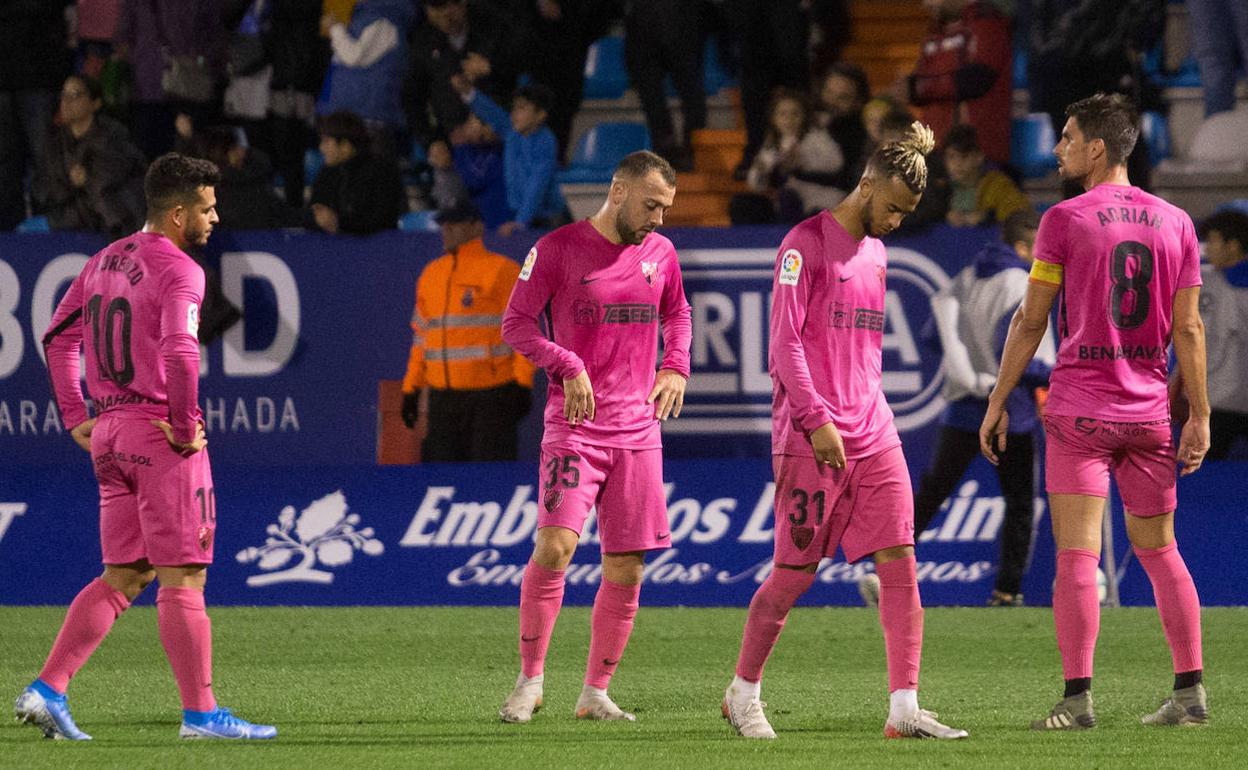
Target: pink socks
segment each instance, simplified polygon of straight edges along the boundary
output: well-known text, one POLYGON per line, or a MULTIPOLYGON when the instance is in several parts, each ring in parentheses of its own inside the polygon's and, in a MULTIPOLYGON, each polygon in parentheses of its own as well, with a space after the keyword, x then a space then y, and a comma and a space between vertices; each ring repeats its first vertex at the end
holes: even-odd
POLYGON ((804 571, 776 567, 756 592, 751 601, 744 631, 742 645, 735 673, 743 679, 755 683, 760 682, 764 666, 785 624, 787 615, 795 602, 813 583, 815 575, 804 571))
POLYGON ((114 622, 130 605, 126 597, 98 577, 82 589, 72 602, 39 678, 46 684, 59 692, 64 693, 71 678, 90 656, 109 632, 114 622))
POLYGON ((1088 549, 1058 549, 1055 585, 1053 595, 1053 609, 1058 646, 1062 658, 1063 676, 1066 680, 1092 677, 1094 652, 1099 630, 1100 611, 1097 582, 1098 554, 1088 549))
POLYGON ((1134 549, 1152 584, 1157 608, 1162 622, 1167 642, 1171 650, 1175 674, 1203 669, 1201 645, 1200 604, 1194 583, 1177 547, 1177 543, 1173 542, 1159 549, 1134 549))
POLYGON ((591 615, 591 636, 585 680, 586 685, 603 690, 607 688, 629 639, 639 604, 640 585, 627 585, 610 582, 604 578, 597 593, 591 615))
POLYGON ((179 689, 184 710, 201 712, 215 710, 216 703, 212 688, 211 670, 212 666, 211 622, 206 613, 203 592, 197 589, 161 586, 157 595, 158 621, 160 636, 179 689))
POLYGON ((876 565, 876 571, 880 581, 879 612, 885 643, 890 692, 902 689, 917 690, 922 646, 924 613, 921 606, 916 574, 916 558, 912 556, 876 565))
POLYGON ((547 569, 533 562, 528 562, 522 580, 520 606, 520 652, 522 664, 522 674, 527 678, 541 675, 544 670, 544 662, 556 619, 560 610, 564 594, 564 571, 547 569))

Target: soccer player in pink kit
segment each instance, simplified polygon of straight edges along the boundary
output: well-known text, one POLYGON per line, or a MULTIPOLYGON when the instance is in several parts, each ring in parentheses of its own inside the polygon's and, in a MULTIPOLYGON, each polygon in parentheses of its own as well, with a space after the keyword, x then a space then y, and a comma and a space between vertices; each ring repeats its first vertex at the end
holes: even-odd
POLYGON ((1091 690, 1094 651, 1100 623, 1096 575, 1101 547, 1101 524, 1111 468, 1124 502, 1128 537, 1152 584, 1175 672, 1174 691, 1157 712, 1142 717, 1150 725, 1200 724, 1206 721, 1198 595, 1174 539, 1176 464, 1167 393, 1167 349, 1172 342, 1192 411, 1181 432, 1177 456, 1185 475, 1200 468, 1210 441, 1204 334, 1199 311, 1199 247, 1192 221, 1184 211, 1130 184, 1125 163, 1138 137, 1138 115, 1129 101, 1120 95, 1098 94, 1068 106, 1068 119, 1055 150, 1063 178, 1081 183, 1087 192, 1048 209, 1039 226, 1028 290, 1011 323, 998 377, 980 433, 981 451, 994 464, 1006 447, 1008 420, 1003 406, 1044 333, 1054 299, 1060 294, 1059 347, 1045 418, 1047 483, 1057 555, 1053 610, 1066 692, 1047 717, 1031 723, 1038 730, 1086 729, 1096 726, 1091 690))
POLYGON ((505 722, 528 722, 542 702, 544 661, 564 592, 564 572, 572 557, 589 510, 595 503, 602 554, 602 580, 593 606, 588 663, 583 688, 574 708, 579 719, 634 720, 608 697, 607 688, 629 638, 637 610, 646 552, 671 546, 662 476, 660 421, 679 414, 689 370, 691 318, 675 250, 669 240, 655 232, 674 201, 676 178, 670 163, 649 151, 638 151, 625 157, 615 170, 606 202, 592 218, 559 228, 540 239, 525 260, 503 320, 503 339, 550 375, 541 454, 537 541, 521 585, 519 643, 522 666, 518 681, 499 712, 505 722), (658 324, 662 326, 664 356, 656 375, 658 324), (537 318, 544 316, 547 336, 540 332, 537 318))
POLYGON ((205 568, 212 560, 216 519, 215 496, 197 394, 199 367, 198 325, 205 273, 186 253, 205 244, 217 219, 214 187, 220 176, 214 164, 171 153, 154 160, 145 177, 147 220, 142 231, 109 245, 89 260, 58 306, 43 341, 57 404, 74 441, 91 455, 99 487, 103 574, 85 587, 73 601, 43 669, 14 705, 18 719, 40 728, 49 738, 90 740, 73 722, 65 694, 69 681, 107 635, 116 620, 153 579, 160 579, 157 603, 159 633, 179 689, 184 710, 180 736, 186 738, 273 738, 277 729, 240 720, 215 702, 211 672, 211 624, 204 605, 205 568), (80 385, 80 351, 86 355, 86 383, 97 415, 89 418, 80 385))
POLYGON ((880 581, 879 612, 884 633, 891 705, 884 729, 886 737, 963 738, 968 733, 939 723, 933 713, 919 708, 917 697, 923 617, 916 577, 912 486, 892 414, 881 389, 887 252, 878 238, 895 229, 917 205, 928 181, 925 156, 934 146, 930 129, 916 121, 902 140, 883 145, 873 153, 857 186, 835 209, 824 211, 795 226, 781 243, 776 268, 770 327, 769 367, 773 383, 773 467, 776 478, 774 568, 752 598, 734 678, 722 700, 722 713, 743 737, 775 739, 759 697, 763 669, 796 600, 812 585, 820 559, 834 555, 839 544, 849 562, 873 555, 880 581))

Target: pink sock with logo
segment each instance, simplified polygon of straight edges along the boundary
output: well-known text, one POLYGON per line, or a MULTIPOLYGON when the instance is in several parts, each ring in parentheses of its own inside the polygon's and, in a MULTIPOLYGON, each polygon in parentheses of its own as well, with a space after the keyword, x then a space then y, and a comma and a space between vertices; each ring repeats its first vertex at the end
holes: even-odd
POLYGON ((760 682, 765 664, 775 645, 793 605, 814 581, 815 575, 802 570, 781 568, 774 568, 756 592, 751 601, 743 634, 742 644, 736 669, 736 675, 749 682, 760 682))
POLYGON ((1099 630, 1100 612, 1097 582, 1098 554, 1089 549, 1059 549, 1057 555, 1056 578, 1053 596, 1053 611, 1058 645, 1062 660, 1063 678, 1067 680, 1092 677, 1094 653, 1099 630))
POLYGON ((879 615, 885 641, 887 666, 890 692, 902 689, 917 690, 922 650, 924 614, 917 585, 916 558, 912 555, 875 566, 880 581, 879 604, 879 615))
POLYGON ((39 677, 45 684, 64 694, 70 680, 108 634, 115 620, 131 605, 125 596, 98 577, 82 589, 69 606, 65 619, 39 677))
POLYGON ((213 711, 217 705, 212 688, 212 661, 211 622, 206 612, 203 591, 191 588, 161 586, 157 595, 158 624, 161 640, 178 686, 184 710, 201 711, 213 711))
POLYGON ((555 623, 563 600, 565 583, 563 570, 550 570, 530 561, 525 569, 521 586, 520 613, 520 651, 523 675, 528 678, 543 674, 545 658, 555 623))
POLYGON ((1175 542, 1158 549, 1134 549, 1152 584, 1157 608, 1162 622, 1167 642, 1171 650, 1175 674, 1203 669, 1201 642, 1202 638, 1199 600, 1196 587, 1175 542))
POLYGON ((639 604, 640 584, 630 585, 614 583, 603 578, 597 593, 591 615, 591 638, 585 680, 586 685, 605 690, 608 686, 630 637, 639 604))

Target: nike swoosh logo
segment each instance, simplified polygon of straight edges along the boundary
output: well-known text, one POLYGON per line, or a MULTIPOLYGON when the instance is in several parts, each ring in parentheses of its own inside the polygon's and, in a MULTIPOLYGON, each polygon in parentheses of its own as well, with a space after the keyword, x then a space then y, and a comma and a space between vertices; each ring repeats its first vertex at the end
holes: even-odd
POLYGON ((582 285, 591 283, 600 279, 602 276, 591 278, 587 278, 589 277, 581 276, 580 282, 582 285))
POLYGON ((536 641, 540 638, 540 635, 536 635, 531 637, 527 637, 522 635, 520 640, 525 643, 530 643, 536 641))
POLYGON ((619 663, 619 659, 610 660, 612 659, 603 658, 602 663, 603 665, 608 667, 617 665, 619 663))
POLYGON ((660 540, 667 539, 671 534, 667 532, 663 532, 661 533, 656 533, 656 539, 660 540))
POLYGON ((843 283, 853 278, 853 274, 846 276, 838 276, 838 280, 843 283))

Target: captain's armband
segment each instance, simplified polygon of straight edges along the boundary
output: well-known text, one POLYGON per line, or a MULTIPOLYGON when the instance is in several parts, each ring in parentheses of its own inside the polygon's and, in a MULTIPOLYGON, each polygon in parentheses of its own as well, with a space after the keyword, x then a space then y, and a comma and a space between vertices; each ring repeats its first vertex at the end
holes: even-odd
POLYGON ((1029 280, 1056 286, 1061 286, 1063 279, 1063 265, 1041 261, 1037 259, 1033 261, 1029 275, 1029 280))

